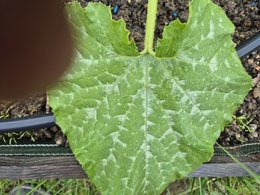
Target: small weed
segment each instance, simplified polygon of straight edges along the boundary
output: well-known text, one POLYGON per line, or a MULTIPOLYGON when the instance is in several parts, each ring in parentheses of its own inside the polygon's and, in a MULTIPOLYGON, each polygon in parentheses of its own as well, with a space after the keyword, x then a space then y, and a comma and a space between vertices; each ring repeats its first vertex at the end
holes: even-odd
POLYGON ((0 119, 5 119, 10 118, 10 114, 9 113, 12 108, 12 106, 8 107, 7 109, 0 112, 0 119))
POLYGON ((243 130, 248 132, 252 132, 252 131, 249 126, 249 124, 253 121, 251 120, 254 120, 249 117, 244 115, 240 116, 235 116, 233 115, 234 122, 243 130))
POLYGON ((2 141, 3 143, 11 145, 12 144, 17 144, 19 140, 21 140, 23 138, 28 138, 33 142, 35 142, 35 139, 33 133, 32 133, 28 131, 23 131, 25 132, 20 132, 16 133, 18 132, 6 133, 0 134, 0 142, 2 141))
MULTIPOLYGON (((186 179, 178 181, 169 186, 162 195, 186 195, 193 194, 204 195, 235 194, 257 194, 260 190, 259 186, 257 182, 254 178, 246 177, 241 178, 200 178, 186 179)), ((89 180, 72 180, 74 179, 66 180, 62 180, 53 179, 49 180, 0 180, 0 194, 7 194, 14 188, 18 186, 28 186, 32 187, 32 191, 28 194, 33 194, 34 191, 38 190, 42 190, 47 193, 55 195, 62 194, 74 194, 95 195, 99 195, 99 194, 94 185, 89 182, 89 180)))

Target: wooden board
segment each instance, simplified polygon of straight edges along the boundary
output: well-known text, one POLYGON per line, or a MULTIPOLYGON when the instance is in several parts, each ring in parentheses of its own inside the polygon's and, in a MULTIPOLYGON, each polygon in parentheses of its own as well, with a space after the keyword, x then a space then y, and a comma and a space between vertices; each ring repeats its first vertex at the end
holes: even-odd
POLYGON ((73 156, 51 157, 20 157, 0 157, 0 178, 11 179, 30 179, 53 178, 87 178, 84 172, 78 163, 73 156))
MULTIPOLYGON (((73 156, 64 156, 54 157, 50 156, 42 157, 27 157, 16 156, 12 157, 0 157, 0 178, 11 179, 29 179, 52 178, 78 178, 78 179, 87 177, 79 164, 73 156)), ((227 157, 223 157, 219 156, 217 157, 213 157, 209 163, 204 164, 193 173, 188 176, 191 177, 209 177, 248 176, 249 174, 244 170, 236 163, 233 163, 229 158, 229 162, 227 157)), ((252 155, 248 157, 239 158, 238 160, 242 161, 247 167, 257 174, 260 174, 260 154, 252 155), (251 162, 246 161, 247 158, 251 162)))
MULTIPOLYGON (((250 176, 249 173, 242 168, 241 168, 239 164, 235 163, 211 163, 207 164, 204 164, 193 173, 188 176, 189 177, 233 177, 250 176)), ((242 163, 245 165, 255 173, 258 174, 260 174, 260 162, 255 162, 257 163, 242 163)))

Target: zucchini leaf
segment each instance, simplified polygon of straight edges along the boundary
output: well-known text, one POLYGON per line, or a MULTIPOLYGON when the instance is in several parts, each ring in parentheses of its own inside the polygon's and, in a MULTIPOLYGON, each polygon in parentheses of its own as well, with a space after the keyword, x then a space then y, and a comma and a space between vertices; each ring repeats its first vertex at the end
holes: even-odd
POLYGON ((221 131, 232 118, 232 114, 243 100, 251 86, 251 79, 244 70, 234 48, 234 44, 231 39, 231 35, 234 31, 234 26, 221 9, 208 0, 193 0, 190 7, 190 15, 188 23, 181 23, 178 19, 165 28, 163 39, 158 41, 154 55, 138 53, 134 42, 130 39, 123 20, 116 21, 112 20, 110 8, 98 3, 91 3, 84 9, 76 2, 67 5, 68 14, 75 33, 75 40, 77 44, 73 68, 63 80, 59 82, 55 89, 49 90, 49 99, 59 125, 67 136, 73 153, 99 191, 104 194, 159 194, 173 181, 186 176, 197 168, 204 162, 209 160, 213 153, 213 146, 221 131))

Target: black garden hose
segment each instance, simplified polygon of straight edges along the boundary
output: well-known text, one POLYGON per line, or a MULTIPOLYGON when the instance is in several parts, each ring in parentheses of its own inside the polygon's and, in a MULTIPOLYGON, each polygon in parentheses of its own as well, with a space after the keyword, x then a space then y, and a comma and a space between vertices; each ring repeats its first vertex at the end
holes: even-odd
POLYGON ((240 44, 236 49, 239 57, 242 58, 244 57, 253 51, 259 48, 260 48, 260 32, 257 33, 252 37, 240 44))
POLYGON ((52 114, 40 114, 42 115, 37 115, 26 117, 20 118, 4 119, 0 119, 0 133, 18 132, 21 131, 35 130, 43 128, 48 128, 54 126, 55 126, 55 116, 52 114))

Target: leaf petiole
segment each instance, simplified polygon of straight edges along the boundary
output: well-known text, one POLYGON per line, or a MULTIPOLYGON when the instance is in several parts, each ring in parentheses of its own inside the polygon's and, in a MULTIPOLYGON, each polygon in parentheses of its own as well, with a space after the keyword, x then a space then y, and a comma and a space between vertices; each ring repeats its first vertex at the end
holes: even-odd
POLYGON ((155 54, 153 50, 154 33, 155 29, 156 20, 157 8, 158 0, 148 0, 148 9, 147 13, 146 28, 145 41, 144 46, 144 50, 140 53, 144 54, 145 53, 149 53, 153 55, 155 54))

